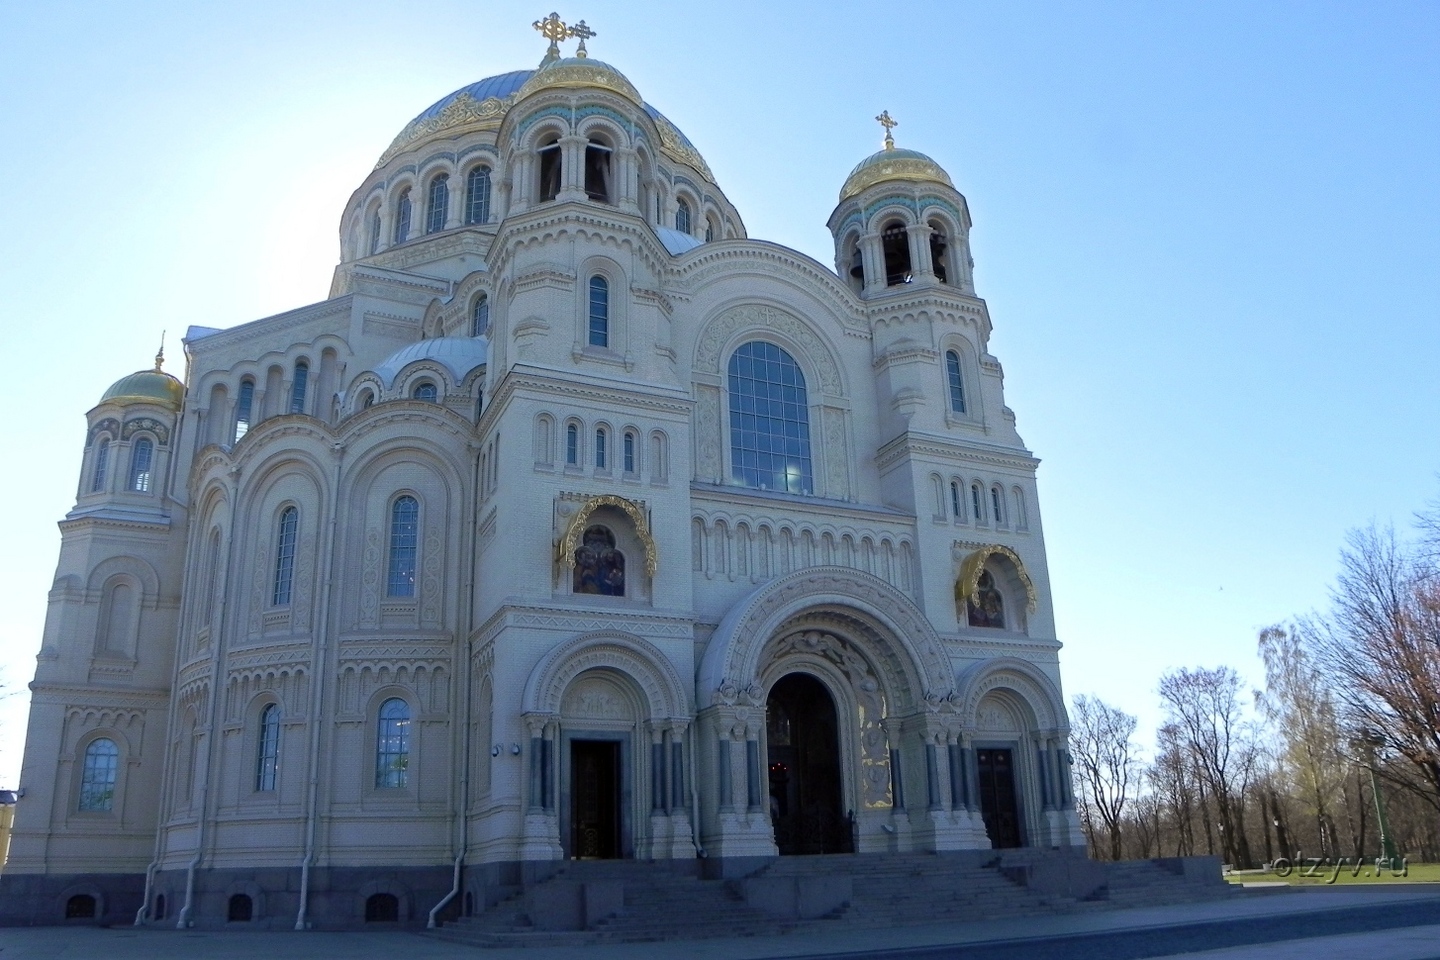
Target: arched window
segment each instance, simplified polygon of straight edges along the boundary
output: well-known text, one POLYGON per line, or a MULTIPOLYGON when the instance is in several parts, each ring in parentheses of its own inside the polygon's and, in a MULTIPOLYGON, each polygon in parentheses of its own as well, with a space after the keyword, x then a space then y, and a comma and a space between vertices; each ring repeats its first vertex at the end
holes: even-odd
POLYGON ((264 707, 260 714, 258 735, 255 790, 260 791, 272 791, 276 789, 276 777, 278 769, 280 730, 280 711, 277 703, 270 703, 264 707))
POLYGON ((585 156, 585 188, 588 198, 593 201, 607 203, 612 202, 612 149, 600 139, 591 138, 586 145, 585 156))
POLYGON ((983 511, 981 487, 979 483, 972 483, 971 488, 971 501, 974 519, 977 523, 983 520, 983 511))
POLYGON ((586 529, 582 544, 575 550, 572 589, 574 593, 613 596, 625 596, 625 557, 617 548, 614 534, 605 526, 595 525, 586 529))
POLYGON ((929 243, 932 271, 936 278, 942 283, 948 283, 948 270, 947 261, 949 245, 948 239, 943 225, 937 221, 931 221, 929 225, 931 229, 929 243))
POLYGON ((623 436, 623 469, 626 474, 634 474, 636 470, 636 445, 637 437, 634 431, 626 431, 623 436))
POLYGON ((370 223, 370 234, 369 253, 372 255, 378 252, 382 237, 382 219, 378 206, 371 214, 370 223))
POLYGON ((578 466, 579 455, 578 436, 579 435, 578 426, 574 424, 568 424, 566 430, 566 464, 572 466, 578 466))
POLYGON ((748 486, 807 494, 812 493, 812 476, 807 393, 804 375, 791 355, 773 343, 752 340, 740 346, 730 358, 728 370, 731 439, 732 477, 748 486))
POLYGON ((591 346, 609 347, 609 311, 608 282, 604 276, 596 275, 591 277, 589 283, 588 341, 591 346))
POLYGON ((375 399, 375 395, 373 391, 369 390, 364 390, 361 395, 361 409, 368 409, 374 405, 375 399))
POLYGON ((237 442, 247 433, 252 421, 255 385, 253 379, 245 378, 240 384, 235 413, 235 420, 232 443, 237 442))
POLYGON ((538 188, 537 195, 540 202, 555 200, 560 192, 562 180, 562 167, 561 148, 558 136, 552 134, 547 138, 548 142, 540 147, 538 153, 538 188))
POLYGON ((966 413, 966 408, 960 358, 959 353, 954 350, 948 350, 945 355, 948 392, 950 408, 953 412, 962 414, 966 413))
POLYGON ((910 282, 912 278, 912 269, 909 246, 908 230, 902 222, 893 221, 882 228, 881 241, 885 265, 887 287, 910 282))
POLYGON ((675 229, 682 233, 689 234, 691 230, 691 209, 689 203, 683 198, 678 201, 675 217, 675 229))
POLYGON ((104 436, 97 442, 92 475, 91 492, 103 491, 106 484, 109 454, 111 441, 108 436, 104 436))
POLYGON ((711 218, 707 217, 704 238, 706 243, 714 240, 716 235, 715 221, 711 218))
POLYGON ((603 428, 596 429, 595 440, 595 468, 603 470, 607 468, 607 450, 608 432, 603 428))
POLYGON ((412 392, 412 399, 433 403, 438 401, 438 388, 435 383, 428 381, 423 381, 415 385, 412 392))
POLYGON ((968 624, 973 627, 1001 628, 1005 627, 1003 598, 996 586, 990 570, 981 571, 977 584, 978 603, 973 599, 967 600, 968 614, 968 624))
POLYGON ((472 337, 488 336, 490 323, 490 309, 487 296, 482 293, 477 296, 472 309, 472 337))
POLYGON ((375 784, 377 788, 404 788, 408 781, 409 739, 410 708, 404 699, 392 698, 383 702, 378 713, 377 727, 375 784))
POLYGON ((448 213, 449 194, 448 183, 448 175, 440 174, 431 181, 428 199, 426 227, 426 234, 439 232, 444 229, 448 213))
POLYGON ((848 264, 848 271, 849 283, 852 291, 858 294, 863 292, 865 279, 864 272, 863 252, 859 244, 859 235, 851 235, 846 241, 844 248, 847 252, 846 260, 848 264))
POLYGON ((293 414, 300 414, 305 412, 306 393, 308 384, 308 363, 303 360, 295 362, 294 377, 292 385, 292 392, 289 412, 293 414))
POLYGON ((280 516, 276 544, 276 560, 272 593, 272 605, 279 607, 290 605, 298 527, 298 510, 293 505, 285 509, 280 516))
POLYGON ((113 810, 115 787, 118 769, 118 749, 115 743, 106 737, 92 741, 87 747, 84 754, 78 807, 79 811, 96 812, 108 812, 113 810))
POLYGON ((412 205, 409 188, 407 186, 401 193, 396 204, 393 243, 398 244, 403 243, 408 237, 411 225, 412 205))
POLYGON ((218 529, 212 529, 207 548, 205 580, 203 586, 204 592, 200 612, 200 627, 208 627, 213 623, 214 599, 217 590, 220 547, 220 533, 218 529))
POLYGON ((950 493, 952 513, 955 518, 959 520, 964 518, 964 512, 961 500, 960 487, 958 482, 952 481, 950 485, 950 493))
POLYGON ((413 597, 415 593, 415 584, 418 543, 418 502, 414 497, 406 495, 395 500, 391 512, 390 535, 390 553, 387 583, 387 595, 391 597, 413 597))
POLYGON ((490 220, 491 172, 487 166, 477 166, 470 171, 467 177, 466 224, 483 224, 490 220))
POLYGON ((1014 513, 1016 530, 1024 530, 1028 529, 1028 521, 1023 490, 1017 486, 1012 489, 1014 501, 1014 513))
POLYGON ((253 918, 253 900, 248 894, 234 894, 228 899, 227 922, 250 922, 253 918))
POLYGON ((993 486, 990 492, 993 511, 992 515, 997 526, 1005 524, 1004 496, 1000 486, 993 486))
POLYGON ((131 467, 129 481, 129 489, 135 492, 148 493, 151 489, 152 480, 153 444, 150 439, 142 437, 135 441, 131 455, 131 467))
POLYGON ((399 900, 394 894, 386 893, 376 893, 367 898, 365 905, 365 922, 399 922, 399 900))

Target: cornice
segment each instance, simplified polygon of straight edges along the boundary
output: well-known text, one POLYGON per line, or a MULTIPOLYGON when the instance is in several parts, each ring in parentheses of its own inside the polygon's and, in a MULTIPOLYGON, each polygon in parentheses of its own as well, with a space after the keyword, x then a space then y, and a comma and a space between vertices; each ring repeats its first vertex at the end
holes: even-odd
POLYGON ((907 456, 933 458, 952 462, 982 463, 1032 474, 1041 462, 1026 450, 999 447, 972 440, 954 441, 906 432, 884 444, 876 453, 875 460, 877 467, 883 471, 907 456))
POLYGON ((900 523, 914 526, 916 515, 887 506, 875 504, 863 504, 768 491, 760 491, 753 488, 692 481, 690 485, 692 506, 711 503, 748 509, 768 509, 783 513, 801 513, 829 519, 845 516, 881 523, 900 523))
POLYGON ((37 681, 30 685, 33 703, 91 706, 102 709, 108 707, 137 707, 160 706, 166 704, 170 696, 169 688, 151 689, 118 688, 98 685, 80 685, 41 683, 37 681))
POLYGON ((653 612, 644 609, 608 608, 601 610, 571 609, 519 603, 508 603, 502 605, 473 632, 471 640, 474 649, 482 648, 506 629, 539 629, 573 633, 602 631, 640 636, 649 639, 693 641, 695 618, 690 614, 653 612))
POLYGON ((491 429, 503 410, 516 395, 532 389, 545 398, 558 396, 612 406, 619 400, 628 405, 677 418, 689 418, 695 402, 688 394, 677 392, 658 394, 634 389, 633 381, 619 380, 603 380, 592 375, 583 383, 568 379, 566 374, 532 366, 510 368, 496 387, 477 428, 482 434, 491 429))
POLYGON ((349 314, 353 300, 353 293, 340 296, 268 317, 252 321, 207 335, 196 341, 185 341, 187 352, 193 355, 199 351, 245 343, 264 337, 270 337, 279 331, 325 319, 349 314))

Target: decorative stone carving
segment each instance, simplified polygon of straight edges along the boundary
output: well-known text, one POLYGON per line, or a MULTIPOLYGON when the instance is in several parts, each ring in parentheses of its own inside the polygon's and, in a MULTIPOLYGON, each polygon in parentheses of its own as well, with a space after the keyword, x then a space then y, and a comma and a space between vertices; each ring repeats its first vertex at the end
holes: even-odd
POLYGON ((733 308, 713 319, 706 325, 698 343, 694 367, 696 371, 719 375, 721 371, 721 349, 741 330, 753 330, 757 333, 768 330, 778 332, 795 343, 816 368, 822 393, 834 396, 842 395, 842 381, 839 369, 828 347, 810 327, 792 315, 769 306, 747 305, 733 308))
POLYGON ((722 432, 719 388, 707 385, 698 385, 696 389, 696 413, 697 458, 696 473, 698 478, 706 481, 721 482, 722 475, 720 439, 722 432))

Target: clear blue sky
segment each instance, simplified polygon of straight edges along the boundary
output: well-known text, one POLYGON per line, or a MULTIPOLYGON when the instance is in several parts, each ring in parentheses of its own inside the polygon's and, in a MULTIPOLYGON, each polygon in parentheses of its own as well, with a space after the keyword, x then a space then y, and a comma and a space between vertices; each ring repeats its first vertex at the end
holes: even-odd
MULTIPOLYGON (((1168 667, 1230 663, 1258 681, 1253 639, 1259 627, 1323 604, 1345 529, 1376 519, 1400 523, 1440 490, 1440 332, 1440 3, 801 3, 649 4, 593 0, 558 11, 598 30, 590 52, 618 67, 698 144, 753 235, 832 260, 826 221, 848 169, 878 146, 881 108, 900 119, 896 139, 941 161, 971 204, 978 292, 989 301, 1010 406, 1041 465, 1040 485, 1067 693, 1091 692, 1155 722, 1157 676, 1168 667)), ((0 558, 0 664, 14 685, 30 679, 59 541, 55 523, 72 504, 87 410, 114 379, 147 365, 164 328, 174 371, 180 369, 179 334, 191 323, 225 327, 324 298, 329 284, 342 205, 404 123, 439 97, 482 76, 536 65, 544 46, 528 24, 551 9, 467 0, 199 3, 0 2, 0 329, 11 370, 0 381, 8 525, 0 558)), ((22 695, 0 703, 0 787, 15 784, 25 721, 22 695)))

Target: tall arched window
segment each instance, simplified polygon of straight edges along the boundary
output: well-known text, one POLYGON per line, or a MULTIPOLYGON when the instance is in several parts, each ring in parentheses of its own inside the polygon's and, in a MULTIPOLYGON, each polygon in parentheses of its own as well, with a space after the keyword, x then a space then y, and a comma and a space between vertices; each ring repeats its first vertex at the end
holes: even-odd
POLYGON ((997 526, 1005 525, 1004 494, 999 486, 993 486, 991 490, 992 515, 997 526))
POLYGON ((378 252, 382 238, 382 219, 378 206, 371 214, 370 223, 370 232, 369 253, 373 255, 378 252))
POLYGON ((259 722, 255 784, 255 791, 272 791, 276 789, 276 777, 278 769, 280 730, 280 713, 278 704, 270 703, 261 710, 259 722))
POLYGON ((150 492, 152 483, 153 444, 150 439, 142 437, 135 441, 131 455, 131 467, 129 481, 129 487, 130 491, 146 493, 150 492))
POLYGON ((97 442, 92 475, 91 492, 103 491, 106 485, 109 454, 111 441, 108 436, 104 436, 97 442))
POLYGON ((375 784, 377 788, 402 788, 407 785, 408 777, 410 707, 402 698, 392 698, 382 702, 377 719, 376 763, 375 784))
POLYGON ((305 412, 306 395, 308 384, 308 363, 302 360, 295 363, 294 374, 289 412, 293 414, 300 414, 305 412))
POLYGON ((588 341, 591 346, 609 347, 609 311, 608 282, 604 276, 595 275, 591 277, 589 283, 588 341))
POLYGON ((396 204, 393 243, 398 244, 405 242, 410 232, 412 209, 412 203, 410 195, 410 190, 407 186, 401 193, 396 204))
POLYGON ((964 516, 964 511, 962 505, 959 483, 952 481, 950 485, 950 492, 952 515, 958 520, 963 520, 964 516))
POLYGON ((971 488, 971 502, 973 513, 973 518, 977 523, 983 520, 983 511, 981 487, 979 483, 972 483, 971 488))
POLYGON ((444 229, 448 213, 449 194, 447 174, 439 174, 431 182, 429 192, 427 208, 426 233, 436 233, 444 229))
POLYGON ((557 135, 551 133, 538 152, 538 189, 537 194, 539 201, 543 202, 555 200, 560 192, 562 180, 562 169, 561 146, 557 135))
POLYGON ((406 495, 395 500, 391 512, 390 535, 390 552, 387 583, 387 595, 391 597, 414 597, 418 543, 418 502, 414 497, 406 495))
POLYGON ((607 468, 608 447, 608 432, 603 428, 596 429, 595 440, 595 468, 603 470, 607 468))
POLYGON ((107 738, 93 740, 86 748, 83 760, 78 809, 87 812, 107 812, 113 810, 115 786, 118 770, 118 748, 113 741, 107 738))
POLYGON ((470 171, 467 177, 466 212, 466 224, 483 224, 490 220, 491 172, 487 166, 477 166, 470 171))
POLYGON ((954 350, 948 350, 945 355, 948 392, 950 408, 953 412, 962 414, 966 412, 966 408, 960 358, 959 353, 954 350))
POLYGON ((286 508, 282 513, 279 520, 276 543, 276 559, 272 595, 272 606, 285 606, 290 603, 291 597, 298 526, 298 509, 292 506, 286 508))
POLYGON ((418 400, 428 402, 437 402, 438 398, 438 388, 435 383, 428 381, 417 383, 412 392, 412 398, 418 400))
POLYGON ((902 222, 892 221, 883 228, 881 238, 886 274, 886 285, 891 286, 910 282, 912 278, 912 269, 909 246, 908 230, 902 222))
POLYGON ((634 431, 626 431, 623 436, 623 469, 626 474, 632 474, 636 472, 636 445, 637 437, 634 431))
POLYGON ((947 258, 948 252, 948 241, 943 225, 936 221, 931 221, 929 225, 931 229, 929 240, 929 249, 931 260, 932 271, 937 279, 942 283, 948 282, 947 258))
POLYGON ((728 370, 731 439, 732 477, 748 486, 807 494, 813 492, 807 394, 804 375, 791 355, 773 343, 752 340, 740 346, 730 358, 728 370))
POLYGON ((689 234, 691 230, 691 209, 689 203, 683 198, 678 201, 675 219, 675 229, 682 233, 689 234))
POLYGON ((235 413, 235 420, 232 443, 237 442, 246 435, 252 421, 255 385, 253 379, 245 378, 240 384, 235 413))
POLYGON ((205 580, 203 586, 204 591, 200 611, 200 627, 209 627, 213 622, 214 600, 217 589, 220 547, 220 532, 218 528, 211 531, 207 547, 205 580))
POLYGON ((482 293, 477 296, 472 309, 472 337, 488 336, 490 321, 490 310, 487 296, 482 293))
POLYGON ((577 424, 568 424, 566 430, 566 464, 570 466, 577 466, 579 458, 579 451, 578 440, 579 432, 577 424))
POLYGON ((716 233, 715 224, 713 219, 707 218, 704 236, 705 242, 710 242, 714 240, 716 233))
POLYGON ((588 198, 594 201, 606 203, 612 202, 612 151, 608 144, 596 138, 591 138, 586 145, 585 156, 585 189, 588 198))

